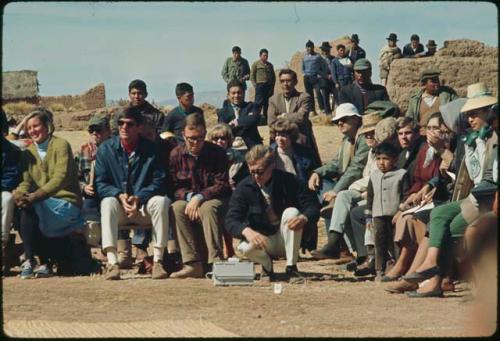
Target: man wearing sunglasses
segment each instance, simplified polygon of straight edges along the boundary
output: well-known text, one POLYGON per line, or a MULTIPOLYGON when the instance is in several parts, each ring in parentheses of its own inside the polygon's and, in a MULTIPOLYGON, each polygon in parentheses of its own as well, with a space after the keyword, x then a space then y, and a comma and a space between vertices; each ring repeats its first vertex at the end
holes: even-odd
POLYGON ((452 88, 442 85, 441 85, 439 77, 441 71, 434 69, 427 69, 422 72, 420 79, 421 89, 409 99, 408 108, 405 116, 413 118, 414 122, 417 122, 421 128, 420 133, 425 136, 425 128, 428 117, 433 113, 439 111, 439 106, 448 103, 459 97, 452 88))
POLYGON ((179 271, 172 273, 170 278, 198 278, 203 277, 204 271, 202 262, 207 264, 208 270, 213 262, 223 259, 222 224, 231 190, 229 182, 229 162, 224 149, 211 142, 205 141, 206 133, 206 124, 202 115, 194 113, 186 117, 183 133, 185 144, 180 144, 171 151, 169 169, 174 191, 174 201, 172 208, 175 218, 176 231, 183 262, 183 268, 179 271), (205 242, 208 255, 206 262, 202 253, 202 246, 205 242))
POLYGON ((275 152, 270 146, 256 145, 246 155, 246 160, 251 174, 239 184, 232 195, 225 221, 225 228, 235 237, 242 240, 238 248, 246 257, 262 265, 261 280, 273 281, 274 277, 273 264, 273 259, 286 258, 285 272, 290 282, 302 282, 304 278, 297 268, 297 263, 303 230, 309 222, 316 222, 319 218, 319 203, 313 192, 308 189, 305 184, 292 174, 275 168, 275 152))
POLYGON ((118 135, 106 140, 97 150, 95 177, 97 193, 101 200, 102 247, 107 256, 108 262, 104 279, 111 280, 120 279, 117 250, 117 243, 119 226, 152 226, 153 232, 153 260, 152 279, 162 279, 168 276, 162 264, 163 253, 166 246, 169 226, 169 212, 170 200, 166 195, 165 180, 166 175, 158 153, 158 149, 156 144, 140 135, 144 122, 140 107, 128 107, 117 115, 118 135))

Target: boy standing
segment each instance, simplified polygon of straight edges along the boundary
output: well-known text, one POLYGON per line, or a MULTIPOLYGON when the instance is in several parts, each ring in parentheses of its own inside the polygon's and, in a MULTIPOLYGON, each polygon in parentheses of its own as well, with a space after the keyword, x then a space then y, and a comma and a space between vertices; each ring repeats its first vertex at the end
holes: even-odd
POLYGON ((403 199, 403 194, 407 191, 409 184, 407 172, 403 169, 398 169, 396 165, 398 158, 399 152, 398 148, 391 144, 383 142, 373 150, 376 157, 377 169, 371 173, 367 191, 367 208, 365 211, 366 229, 374 229, 375 249, 375 267, 377 280, 384 280, 382 279, 387 253, 394 257, 394 249, 392 227, 392 218, 396 213, 400 203, 403 199))

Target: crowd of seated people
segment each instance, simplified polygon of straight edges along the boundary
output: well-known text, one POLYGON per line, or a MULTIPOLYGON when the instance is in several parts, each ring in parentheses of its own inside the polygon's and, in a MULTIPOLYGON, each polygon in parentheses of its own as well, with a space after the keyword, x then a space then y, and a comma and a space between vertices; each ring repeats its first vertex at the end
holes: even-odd
MULTIPOLYGON (((262 265, 261 280, 276 280, 273 259, 286 259, 285 276, 292 282, 303 282, 308 276, 300 270, 300 255, 318 260, 339 258, 339 251, 343 242, 353 257, 343 267, 357 277, 373 276, 376 281, 387 282, 386 292, 406 294, 410 297, 435 297, 454 289, 454 281, 460 277, 454 266, 456 251, 475 259, 486 239, 496 234, 496 227, 485 222, 496 218, 497 186, 497 100, 482 83, 468 85, 466 98, 459 98, 452 89, 439 86, 439 70, 429 69, 421 73, 421 91, 410 99, 408 111, 403 116, 389 99, 385 86, 371 83, 371 63, 364 57, 352 61, 352 81, 337 88, 339 101, 331 118, 332 125, 337 126, 342 139, 332 160, 322 164, 309 115, 313 101, 309 93, 296 91, 297 75, 292 69, 282 69, 277 76, 281 91, 269 96, 265 114, 269 130, 269 141, 264 142, 259 132, 263 104, 245 101, 245 79, 227 79, 227 98, 217 112, 218 123, 208 129, 203 111, 194 105, 194 89, 189 83, 179 83, 175 90, 180 105, 165 115, 146 101, 146 84, 138 79, 129 84, 130 104, 113 116, 97 115, 90 119, 88 129, 90 139, 74 157, 70 144, 55 132, 52 112, 38 107, 9 132, 9 121, 2 111, 2 257, 9 257, 13 227, 20 234, 24 251, 20 274, 23 279, 65 275, 86 275, 103 271, 105 280, 119 280, 123 270, 133 267, 132 248, 136 259, 153 279, 203 278, 216 262, 238 255, 262 265), (318 248, 318 220, 324 218, 327 242, 318 248), (16 144, 22 134, 30 141, 19 148, 16 144), (100 249, 98 256, 91 257, 91 247, 100 249)), ((405 47, 405 54, 423 53, 420 45, 405 47)), ((8 275, 10 267, 4 265, 3 274, 8 275)), ((393 43, 398 39, 391 35, 388 40, 393 43)))

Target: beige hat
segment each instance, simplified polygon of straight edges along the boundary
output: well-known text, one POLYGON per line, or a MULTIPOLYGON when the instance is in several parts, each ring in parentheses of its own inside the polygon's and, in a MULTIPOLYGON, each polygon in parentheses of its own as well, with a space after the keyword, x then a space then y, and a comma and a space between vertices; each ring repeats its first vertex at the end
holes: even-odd
POLYGON ((169 131, 164 131, 166 132, 162 132, 160 135, 161 138, 164 139, 172 138, 176 136, 175 134, 169 131))
POLYGON ((490 91, 489 91, 484 83, 480 82, 467 86, 467 100, 463 107, 461 108, 461 112, 467 112, 476 109, 491 106, 497 103, 497 98, 492 96, 490 91))
POLYGON ((249 148, 246 145, 246 144, 241 136, 236 136, 234 139, 234 140, 231 147, 236 150, 245 150, 249 148))
POLYGON ((362 120, 362 127, 359 129, 358 134, 363 134, 369 131, 375 131, 375 128, 378 122, 382 120, 382 118, 379 112, 375 111, 368 114, 363 115, 362 120))
POLYGON ((375 138, 377 142, 381 143, 387 140, 389 140, 395 136, 397 132, 397 119, 393 117, 388 117, 383 119, 376 124, 375 133, 375 138))

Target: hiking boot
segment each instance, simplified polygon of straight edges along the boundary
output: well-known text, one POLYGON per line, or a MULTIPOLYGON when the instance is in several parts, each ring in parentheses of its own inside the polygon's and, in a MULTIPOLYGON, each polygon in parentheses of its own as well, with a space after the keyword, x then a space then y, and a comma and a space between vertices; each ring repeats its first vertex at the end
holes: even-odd
POLYGON ((154 262, 152 270, 152 279, 164 279, 168 277, 168 275, 163 266, 161 262, 154 262))
POLYGON ((189 264, 184 264, 182 269, 179 271, 175 272, 170 275, 171 278, 177 278, 181 279, 186 278, 203 278, 204 274, 203 271, 203 267, 201 263, 202 262, 197 261, 196 262, 188 263, 189 264))
POLYGON ((34 270, 34 274, 36 278, 43 278, 52 277, 53 275, 52 267, 46 264, 41 264, 43 265, 38 266, 36 270, 34 270))
POLYGON ((105 280, 119 280, 120 278, 120 268, 118 264, 110 264, 108 263, 105 274, 105 280))
POLYGON ((133 265, 132 252, 132 246, 131 239, 119 239, 117 242, 118 262, 119 268, 122 269, 131 269, 133 265))
POLYGON ((21 264, 21 279, 27 279, 34 278, 34 272, 33 270, 35 263, 29 260, 27 260, 21 264))
POLYGON ((287 265, 285 271, 287 277, 290 284, 299 284, 304 282, 305 278, 302 273, 299 272, 297 266, 295 265, 287 265))

